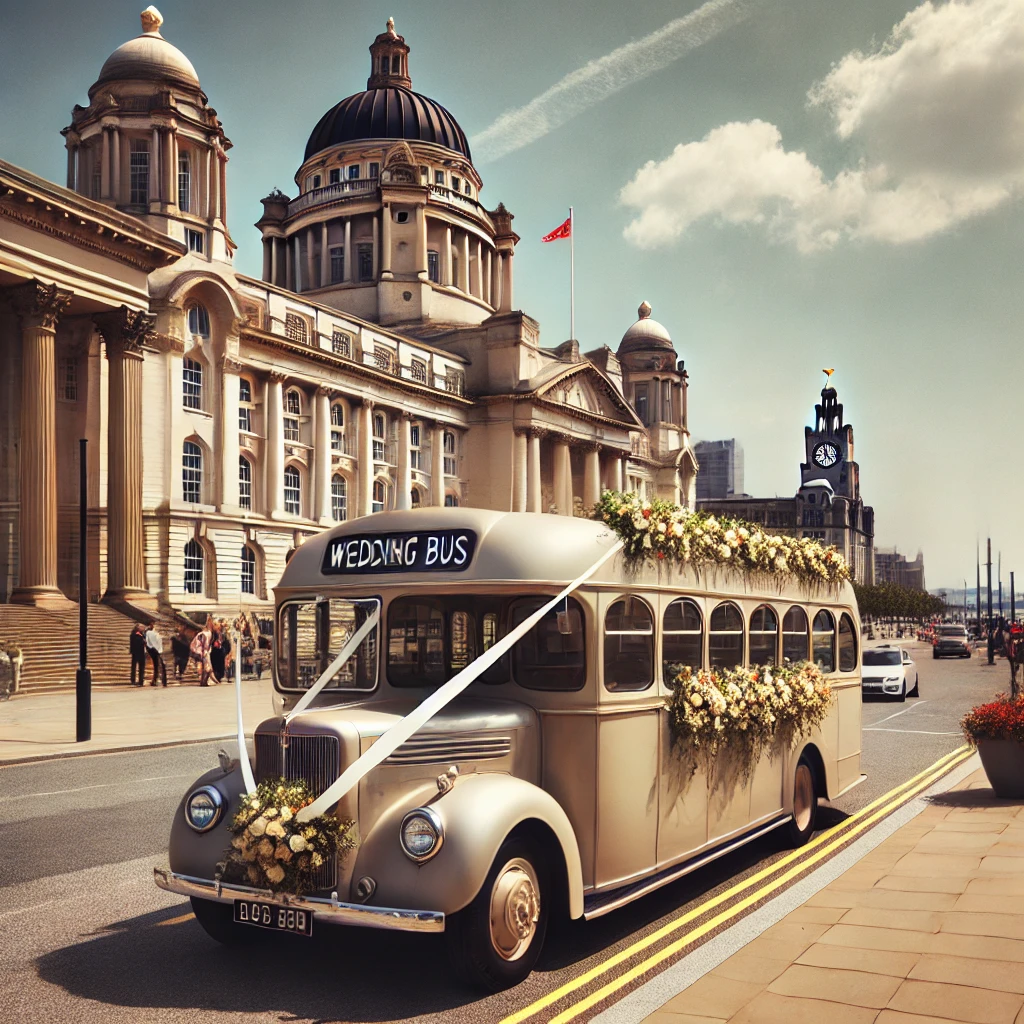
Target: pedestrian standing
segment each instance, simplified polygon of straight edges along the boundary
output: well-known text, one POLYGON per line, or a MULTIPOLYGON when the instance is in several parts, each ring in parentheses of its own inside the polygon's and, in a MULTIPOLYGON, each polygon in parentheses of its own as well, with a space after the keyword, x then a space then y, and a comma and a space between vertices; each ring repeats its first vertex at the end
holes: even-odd
POLYGON ((166 666, 162 658, 163 642, 161 635, 157 631, 154 622, 150 622, 145 634, 145 641, 148 654, 153 666, 153 675, 151 683, 154 687, 158 685, 158 677, 161 681, 163 688, 167 686, 166 666))
POLYGON ((184 626, 179 626, 178 631, 172 639, 171 645, 174 664, 175 678, 179 681, 183 679, 188 663, 190 655, 190 639, 187 634, 184 626))
POLYGON ((223 629, 223 624, 218 622, 213 629, 210 650, 210 659, 212 672, 217 683, 223 682, 225 673, 226 656, 224 648, 225 639, 223 629))
POLYGON ((131 656, 131 686, 143 686, 145 681, 146 663, 146 644, 143 624, 136 623, 130 636, 129 648, 131 656))
POLYGON ((212 636, 212 620, 208 619, 206 627, 197 634, 193 640, 190 650, 191 655, 197 663, 197 669, 200 679, 200 686, 207 687, 212 674, 212 668, 210 655, 212 636))

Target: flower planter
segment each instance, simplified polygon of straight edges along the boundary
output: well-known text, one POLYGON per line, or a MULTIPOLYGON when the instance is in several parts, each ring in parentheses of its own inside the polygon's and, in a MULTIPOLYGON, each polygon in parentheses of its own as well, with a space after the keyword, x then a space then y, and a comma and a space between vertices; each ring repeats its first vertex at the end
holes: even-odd
POLYGON ((1005 799, 1024 799, 1024 743, 1009 739, 978 738, 977 743, 978 751, 987 776, 996 796, 1005 799))

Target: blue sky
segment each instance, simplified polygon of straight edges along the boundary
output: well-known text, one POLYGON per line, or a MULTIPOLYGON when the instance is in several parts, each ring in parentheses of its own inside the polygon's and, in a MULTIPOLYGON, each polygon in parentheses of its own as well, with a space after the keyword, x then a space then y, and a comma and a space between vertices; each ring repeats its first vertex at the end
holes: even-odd
MULTIPOLYGON (((797 486, 803 427, 811 417, 825 366, 836 367, 835 382, 854 430, 864 498, 876 508, 877 543, 925 553, 929 585, 954 585, 973 577, 975 538, 990 533, 1006 567, 1024 572, 1024 544, 1016 528, 1024 502, 1021 474, 1008 471, 1024 432, 1021 255, 1024 215, 1024 11, 1022 0, 980 0, 923 7, 901 0, 715 0, 711 5, 653 0, 637 6, 594 0, 378 5, 322 2, 217 4, 167 0, 162 33, 190 58, 234 145, 229 166, 229 217, 241 271, 259 275, 259 199, 276 186, 294 195, 293 176, 314 123, 336 101, 365 87, 369 44, 391 14, 410 45, 413 87, 447 105, 473 140, 487 205, 507 204, 522 238, 516 259, 516 304, 541 322, 543 343, 555 346, 568 336, 568 254, 565 243, 541 245, 538 239, 576 207, 576 332, 584 349, 616 344, 645 298, 670 331, 690 374, 690 425, 695 439, 736 436, 746 451, 746 491, 756 495, 791 494, 797 486)), ((5 31, 0 39, 0 157, 61 182, 66 161, 60 132, 113 48, 138 32, 140 3, 14 5, 3 0, 5 31)))

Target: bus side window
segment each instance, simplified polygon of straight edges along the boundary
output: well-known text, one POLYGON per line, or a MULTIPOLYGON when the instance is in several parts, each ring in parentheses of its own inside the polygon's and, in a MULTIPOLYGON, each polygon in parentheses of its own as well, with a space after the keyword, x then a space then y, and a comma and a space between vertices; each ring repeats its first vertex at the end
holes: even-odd
POLYGON ((815 617, 813 624, 813 660, 823 672, 830 673, 835 671, 835 622, 831 613, 826 610, 820 610, 815 617))
POLYGON ((695 670, 703 668, 703 621, 699 606, 692 600, 680 598, 667 605, 663 618, 662 672, 665 684, 671 687, 682 668, 687 666, 695 670))
POLYGON ((785 615, 783 622, 783 663, 797 663, 807 660, 809 651, 808 622, 806 614, 802 608, 794 605, 785 615))
POLYGON ((749 666, 771 666, 776 664, 777 656, 778 620, 775 611, 766 604, 754 610, 751 616, 749 631, 749 666))
MULTIPOLYGON (((550 610, 512 649, 512 670, 515 682, 527 688, 545 690, 578 690, 584 686, 586 679, 584 617, 582 608, 574 598, 568 598, 562 611, 550 610)), ((547 598, 527 597, 513 601, 509 610, 509 629, 514 628, 547 602, 547 598)))
POLYGON ((654 649, 654 620, 650 609, 646 603, 637 597, 627 596, 612 603, 605 617, 604 663, 604 685, 610 691, 634 691, 646 689, 653 683, 654 649))
POLYGON ((742 614, 737 606, 728 602, 717 605, 711 614, 709 629, 709 659, 711 668, 734 668, 743 664, 744 633, 744 624, 742 614))
POLYGON ((844 672, 852 672, 856 670, 858 658, 856 633, 853 622, 849 615, 844 613, 840 618, 839 633, 839 671, 844 672))

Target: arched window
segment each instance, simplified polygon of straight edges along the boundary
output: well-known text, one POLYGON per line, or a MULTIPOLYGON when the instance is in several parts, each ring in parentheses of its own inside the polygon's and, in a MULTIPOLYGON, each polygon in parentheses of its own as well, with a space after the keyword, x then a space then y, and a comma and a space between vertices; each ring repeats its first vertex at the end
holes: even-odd
POLYGON ((654 633, 653 615, 645 602, 635 596, 627 596, 614 601, 606 613, 604 651, 604 685, 610 691, 632 691, 645 689, 653 683, 654 633))
POLYGON ((754 666, 771 666, 777 663, 778 618, 774 610, 766 605, 755 609, 751 616, 749 642, 749 665, 754 666))
POLYGON ((204 587, 204 550, 197 540, 193 539, 184 546, 184 589, 186 593, 195 594, 202 594, 204 587))
POLYGON ((410 468, 414 470, 423 470, 422 432, 420 424, 414 423, 410 425, 410 468))
POLYGON ((808 620, 806 614, 802 608, 794 606, 785 614, 783 621, 783 663, 796 663, 807 660, 809 655, 809 637, 808 620))
POLYGON ((387 55, 383 55, 380 59, 380 69, 382 74, 389 74, 389 58, 387 55))
POLYGON ((823 672, 828 673, 835 671, 835 650, 836 646, 835 629, 835 622, 833 616, 827 610, 820 610, 813 620, 813 660, 823 672))
POLYGON ((190 212, 191 206, 191 169, 190 154, 187 150, 181 149, 178 156, 178 207, 183 212, 190 212))
POLYGON ((411 488, 410 497, 410 502, 411 508, 417 508, 421 507, 421 493, 418 488, 411 488))
POLYGON ((256 591, 255 587, 256 565, 255 553, 251 547, 244 545, 241 550, 241 593, 254 595, 256 591))
POLYGON ((332 478, 331 487, 331 496, 332 518, 339 522, 347 520, 347 480, 339 474, 335 474, 332 478))
POLYGON ((301 413, 301 398, 297 389, 290 389, 285 395, 285 415, 283 421, 283 432, 285 441, 300 441, 300 426, 299 417, 301 413))
POLYGON ((743 664, 744 628, 742 615, 736 604, 724 603, 717 606, 710 615, 709 632, 709 662, 711 668, 732 668, 743 664))
POLYGON ((187 409, 200 410, 202 409, 203 367, 201 363, 186 356, 183 360, 183 388, 182 397, 183 407, 187 409))
POLYGON ((372 454, 373 460, 377 462, 385 462, 385 456, 386 417, 381 412, 373 415, 372 454))
POLYGON ((248 458, 244 456, 239 456, 239 504, 242 509, 252 510, 252 465, 248 458))
POLYGON ((240 376, 239 383, 239 429, 246 432, 252 432, 252 389, 250 381, 246 378, 240 376))
POLYGON ((183 446, 182 471, 183 501, 197 504, 201 503, 202 493, 203 454, 200 446, 192 441, 185 441, 183 446))
POLYGON ((387 493, 384 481, 378 479, 374 481, 372 492, 372 512, 381 512, 385 510, 387 493))
POLYGON ((333 403, 330 410, 331 438, 330 442, 332 451, 342 452, 344 448, 343 427, 344 429, 344 409, 342 405, 338 403, 333 403))
POLYGON ((838 649, 839 671, 844 672, 852 672, 856 670, 858 661, 857 638, 853 622, 850 616, 844 613, 840 619, 838 649))
POLYGON ((459 507, 459 502, 458 498, 455 494, 447 493, 444 500, 444 507, 459 507))
POLYGON ((301 476, 299 470, 294 466, 287 466, 284 472, 284 505, 286 513, 301 515, 301 476))
POLYGON ((456 436, 453 432, 445 431, 443 435, 443 468, 445 476, 457 476, 456 436))
POLYGON ((666 608, 663 619, 663 680, 670 686, 684 665, 695 669, 703 668, 703 623, 700 608, 694 601, 683 598, 674 601, 666 608))
POLYGON ((332 426, 342 428, 344 425, 344 410, 342 405, 336 403, 331 406, 331 422, 332 426))
POLYGON ((196 304, 189 307, 188 312, 188 327, 189 331, 192 335, 201 337, 205 339, 210 337, 210 325, 209 314, 205 307, 199 304, 196 304))

